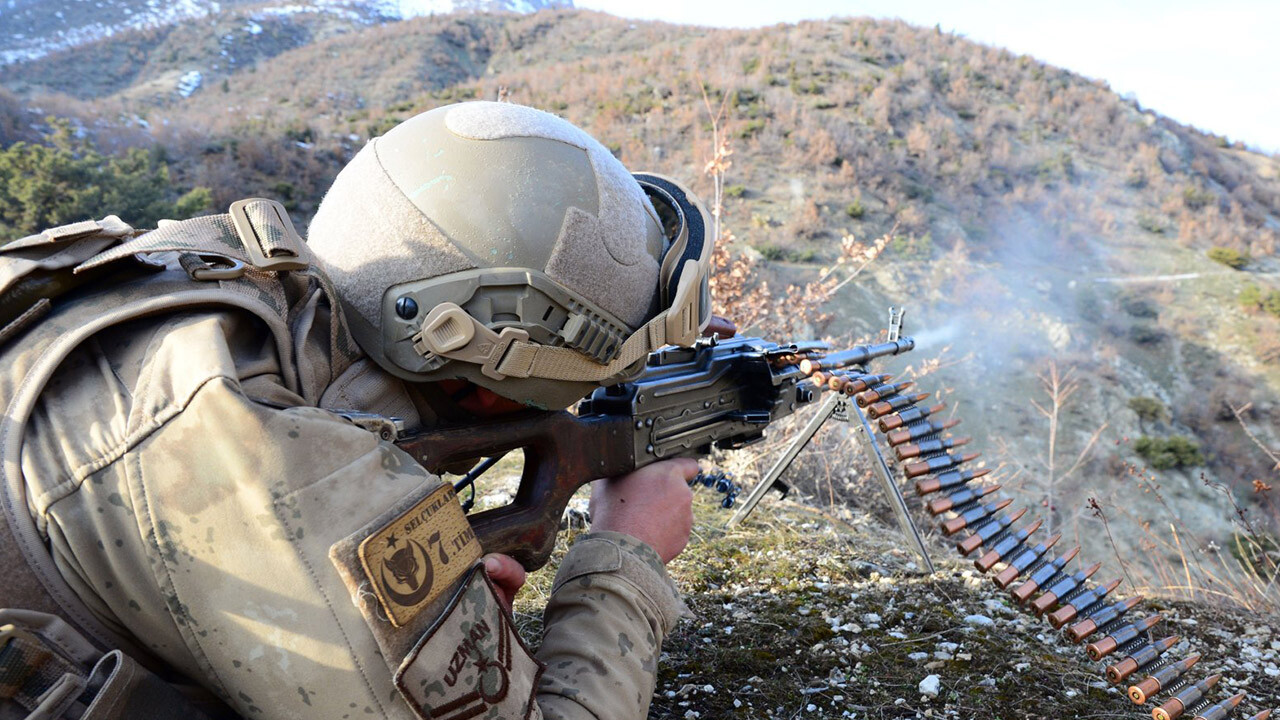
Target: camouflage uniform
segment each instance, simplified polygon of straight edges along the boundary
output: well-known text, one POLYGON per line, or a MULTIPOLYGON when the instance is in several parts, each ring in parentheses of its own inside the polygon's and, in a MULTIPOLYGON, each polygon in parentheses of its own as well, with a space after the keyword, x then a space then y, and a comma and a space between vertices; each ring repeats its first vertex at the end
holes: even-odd
MULTIPOLYGON (((406 622, 390 623, 351 554, 355 544, 422 499, 453 491, 390 443, 329 409, 412 414, 403 385, 363 358, 349 339, 315 270, 281 274, 252 272, 240 280, 209 283, 271 307, 282 322, 273 325, 247 303, 138 317, 80 342, 57 366, 26 420, 20 459, 27 509, 62 578, 98 623, 202 684, 246 718, 470 717, 629 718, 647 714, 661 642, 683 607, 660 559, 649 546, 617 533, 596 533, 579 540, 561 564, 545 614, 545 640, 532 658, 516 636, 482 572, 471 569, 406 622)), ((163 253, 167 277, 190 274, 183 255, 163 253)))

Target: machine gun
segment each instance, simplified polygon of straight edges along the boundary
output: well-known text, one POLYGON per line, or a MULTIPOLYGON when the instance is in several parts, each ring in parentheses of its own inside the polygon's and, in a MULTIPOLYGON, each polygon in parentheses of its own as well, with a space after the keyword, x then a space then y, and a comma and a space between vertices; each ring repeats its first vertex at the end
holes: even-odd
POLYGON ((460 461, 484 460, 456 485, 460 490, 509 451, 523 449, 526 457, 519 488, 511 504, 467 516, 485 551, 508 554, 532 571, 548 561, 564 509, 576 489, 595 479, 620 475, 663 459, 704 457, 714 448, 739 448, 761 440, 768 425, 816 401, 824 390, 848 403, 848 396, 881 382, 885 376, 869 375, 866 370, 872 360, 913 350, 914 340, 891 333, 890 341, 833 352, 825 342, 779 344, 756 338, 702 339, 692 348, 671 347, 652 352, 641 375, 630 381, 596 390, 574 413, 535 411, 459 426, 437 428, 397 441, 398 446, 435 473, 460 461))

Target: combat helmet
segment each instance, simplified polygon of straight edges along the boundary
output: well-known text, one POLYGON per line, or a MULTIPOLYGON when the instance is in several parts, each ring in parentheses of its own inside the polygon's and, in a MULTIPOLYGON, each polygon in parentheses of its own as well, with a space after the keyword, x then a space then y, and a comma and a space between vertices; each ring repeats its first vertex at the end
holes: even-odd
POLYGON ((622 381, 640 371, 647 353, 666 344, 691 345, 711 318, 707 278, 712 240, 706 211, 692 192, 660 175, 631 174, 604 146, 568 121, 532 108, 504 102, 469 102, 434 109, 411 118, 365 146, 337 177, 310 226, 308 244, 331 276, 358 344, 384 369, 412 383, 462 378, 535 408, 564 408, 597 387, 622 381))

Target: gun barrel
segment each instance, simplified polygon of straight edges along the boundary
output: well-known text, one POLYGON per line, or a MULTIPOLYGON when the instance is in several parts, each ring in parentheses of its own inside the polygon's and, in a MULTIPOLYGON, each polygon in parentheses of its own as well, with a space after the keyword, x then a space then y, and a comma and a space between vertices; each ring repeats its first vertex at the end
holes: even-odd
POLYGON ((833 369, 847 367, 853 365, 864 365, 874 359, 887 356, 900 354, 914 349, 915 343, 914 338, 907 337, 894 341, 870 345, 863 345, 827 355, 819 359, 805 359, 801 364, 802 371, 809 373, 819 370, 833 369))

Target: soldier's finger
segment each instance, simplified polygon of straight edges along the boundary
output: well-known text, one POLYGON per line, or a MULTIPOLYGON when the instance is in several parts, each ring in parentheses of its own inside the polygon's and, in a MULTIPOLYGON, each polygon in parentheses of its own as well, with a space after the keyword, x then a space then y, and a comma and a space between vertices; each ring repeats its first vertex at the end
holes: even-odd
POLYGON ((497 589, 505 606, 509 610, 516 594, 525 582, 527 574, 524 568, 514 559, 506 555, 494 553, 485 556, 484 561, 485 570, 497 589))

